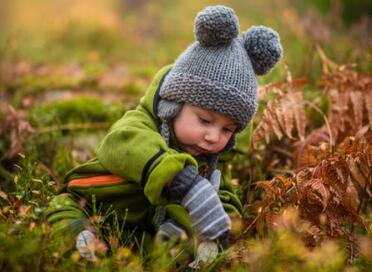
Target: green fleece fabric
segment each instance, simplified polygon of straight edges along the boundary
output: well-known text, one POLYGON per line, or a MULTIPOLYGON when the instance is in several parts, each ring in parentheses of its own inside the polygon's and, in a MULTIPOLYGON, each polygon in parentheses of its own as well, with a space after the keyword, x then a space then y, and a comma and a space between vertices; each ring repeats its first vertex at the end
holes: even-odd
POLYGON ((154 108, 154 97, 159 84, 164 75, 172 66, 168 66, 160 70, 136 109, 126 112, 123 117, 112 126, 107 135, 99 145, 96 150, 96 154, 99 161, 105 169, 114 174, 123 177, 128 180, 143 184, 146 196, 152 205, 164 204, 161 195, 164 186, 171 181, 175 174, 182 170, 186 164, 191 164, 198 167, 197 161, 189 154, 185 153, 181 153, 169 147, 159 132, 155 119, 154 108), (156 159, 156 155, 160 152, 164 152, 156 159), (146 171, 146 165, 148 165, 148 171, 146 171), (151 164, 147 163, 154 159, 151 164))
MULTIPOLYGON (((123 177, 125 181, 119 184, 83 187, 75 186, 62 189, 69 194, 68 203, 63 201, 66 197, 56 196, 47 210, 47 220, 52 224, 58 224, 58 229, 63 225, 67 226, 73 221, 81 222, 82 213, 77 212, 79 199, 84 198, 88 200, 84 207, 88 214, 92 214, 93 209, 114 210, 130 225, 151 225, 155 211, 155 206, 164 206, 167 212, 175 221, 184 226, 186 230, 190 230, 190 221, 187 211, 177 203, 172 203, 165 197, 164 188, 185 165, 190 164, 198 168, 203 164, 189 154, 179 151, 168 146, 159 132, 154 111, 155 98, 159 85, 171 66, 170 64, 159 71, 150 85, 137 108, 126 112, 123 117, 114 124, 96 149, 96 158, 76 167, 66 174, 64 181, 66 185, 72 179, 102 175, 112 174, 123 177), (96 203, 94 208, 92 201, 93 195, 96 203), (58 203, 57 209, 53 203, 58 203)), ((225 208, 229 212, 234 212, 240 215, 242 206, 234 191, 229 175, 225 175, 229 169, 225 166, 221 168, 223 175, 219 194, 225 208)), ((228 162, 229 155, 224 155, 228 162)))

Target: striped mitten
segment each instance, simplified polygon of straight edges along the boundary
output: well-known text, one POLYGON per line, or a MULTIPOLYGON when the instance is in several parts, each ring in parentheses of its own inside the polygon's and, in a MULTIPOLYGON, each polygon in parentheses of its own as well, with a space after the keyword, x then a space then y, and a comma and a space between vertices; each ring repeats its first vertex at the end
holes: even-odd
POLYGON ((170 187, 170 193, 173 199, 181 201, 181 203, 188 211, 192 223, 192 227, 196 228, 199 236, 201 240, 210 240, 210 241, 227 237, 231 227, 231 220, 225 211, 217 193, 210 181, 200 176, 194 166, 188 165, 176 175, 170 187))

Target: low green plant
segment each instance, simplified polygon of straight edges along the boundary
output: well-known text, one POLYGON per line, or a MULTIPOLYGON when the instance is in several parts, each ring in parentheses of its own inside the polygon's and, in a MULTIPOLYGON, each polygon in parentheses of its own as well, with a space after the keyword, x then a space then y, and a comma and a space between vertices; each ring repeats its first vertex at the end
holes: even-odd
POLYGON ((109 122, 109 123, 119 118, 122 113, 118 107, 112 104, 105 104, 99 97, 91 96, 79 96, 72 99, 64 100, 58 100, 45 103, 44 104, 34 108, 32 114, 32 123, 39 126, 80 123, 109 122))

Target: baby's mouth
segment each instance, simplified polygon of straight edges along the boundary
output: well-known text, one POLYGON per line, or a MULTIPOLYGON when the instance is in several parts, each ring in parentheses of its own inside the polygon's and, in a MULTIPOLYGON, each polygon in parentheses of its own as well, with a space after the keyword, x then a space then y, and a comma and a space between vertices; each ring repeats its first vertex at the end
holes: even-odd
POLYGON ((185 149, 186 151, 194 156, 197 156, 203 154, 210 153, 210 151, 208 150, 195 145, 191 145, 193 146, 186 146, 185 149))
POLYGON ((210 150, 206 149, 205 149, 201 147, 196 146, 196 149, 200 151, 202 153, 210 153, 210 150))

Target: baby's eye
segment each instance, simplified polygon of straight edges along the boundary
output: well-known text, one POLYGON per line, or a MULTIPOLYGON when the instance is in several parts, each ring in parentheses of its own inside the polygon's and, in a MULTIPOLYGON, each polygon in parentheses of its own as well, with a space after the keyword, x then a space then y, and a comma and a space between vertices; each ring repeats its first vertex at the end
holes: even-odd
POLYGON ((211 122, 211 121, 203 117, 200 117, 199 115, 199 121, 203 124, 210 124, 211 122))
POLYGON ((222 131, 229 133, 233 133, 234 131, 235 130, 227 127, 222 129, 224 130, 222 131))

